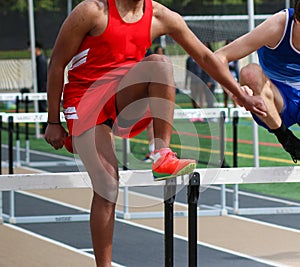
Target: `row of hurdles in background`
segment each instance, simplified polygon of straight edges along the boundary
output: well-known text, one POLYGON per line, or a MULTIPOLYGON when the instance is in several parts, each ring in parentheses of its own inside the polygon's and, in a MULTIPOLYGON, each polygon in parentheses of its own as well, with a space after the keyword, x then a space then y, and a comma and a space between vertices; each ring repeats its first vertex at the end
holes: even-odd
MULTIPOLYGON (((7 113, 0 113, 0 124, 1 130, 8 130, 8 153, 7 162, 9 174, 14 174, 14 166, 29 166, 29 167, 65 165, 78 165, 78 162, 71 158, 69 161, 31 162, 30 157, 30 144, 28 126, 31 123, 39 124, 47 121, 47 113, 41 113, 29 112, 29 103, 33 101, 46 100, 46 93, 29 93, 17 94, 0 94, 0 101, 12 100, 16 96, 17 111, 19 111, 18 103, 22 102, 25 103, 25 112, 7 113), (25 124, 25 159, 21 159, 20 138, 20 128, 17 126, 21 123, 25 124), (16 145, 14 149, 14 139, 16 145), (3 124, 5 122, 5 128, 3 124)), ((220 158, 218 167, 222 168, 227 167, 224 160, 225 156, 225 122, 226 118, 231 118, 233 129, 233 168, 238 167, 238 126, 239 118, 250 118, 251 114, 242 108, 209 108, 205 109, 175 109, 174 115, 174 119, 188 119, 197 118, 212 119, 219 118, 220 136, 219 140, 220 144, 220 158)), ((258 213, 270 213, 285 212, 282 207, 269 209, 267 208, 239 209, 239 197, 238 184, 233 187, 233 202, 231 207, 226 207, 226 186, 221 184, 220 197, 220 205, 216 208, 211 209, 205 212, 199 210, 199 214, 202 212, 206 215, 221 215, 229 213, 241 214, 258 213)), ((123 162, 124 170, 128 170, 127 157, 129 151, 127 151, 129 139, 123 139, 123 162)), ((119 212, 117 216, 129 218, 141 216, 137 214, 129 214, 124 205, 124 210, 119 212)), ((286 208, 286 212, 299 212, 300 208, 286 208)), ((124 196, 124 203, 128 203, 127 192, 124 196)), ((0 162, 2 170, 2 151, 0 154, 0 162)), ((64 121, 64 117, 61 112, 61 121, 64 121)), ((2 139, 0 134, 0 142, 2 146, 2 139)))

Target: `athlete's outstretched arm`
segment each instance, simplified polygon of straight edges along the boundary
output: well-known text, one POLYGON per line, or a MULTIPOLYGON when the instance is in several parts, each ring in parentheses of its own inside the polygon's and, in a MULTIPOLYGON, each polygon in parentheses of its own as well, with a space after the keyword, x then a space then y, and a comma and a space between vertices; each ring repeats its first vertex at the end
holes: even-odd
POLYGON ((256 51, 263 46, 267 46, 273 48, 278 44, 282 37, 285 26, 286 16, 286 12, 279 12, 270 17, 250 32, 249 32, 233 41, 225 46, 218 49, 215 53, 220 60, 227 66, 229 62, 241 59, 247 56, 256 51))
POLYGON ((227 88, 238 98, 240 103, 248 110, 262 116, 266 116, 266 108, 264 102, 261 97, 256 97, 250 96, 243 91, 240 86, 232 76, 228 68, 228 65, 225 66, 218 57, 203 44, 188 27, 182 17, 178 14, 158 4, 154 8, 153 30, 153 34, 159 32, 159 34, 168 34, 180 45, 184 48, 187 53, 193 57, 200 67, 202 67, 208 74, 222 85, 227 88))

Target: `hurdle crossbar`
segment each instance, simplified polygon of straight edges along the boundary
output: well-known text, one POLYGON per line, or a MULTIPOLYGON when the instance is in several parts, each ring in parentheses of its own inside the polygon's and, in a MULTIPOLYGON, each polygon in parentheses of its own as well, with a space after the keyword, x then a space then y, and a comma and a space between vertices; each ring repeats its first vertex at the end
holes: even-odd
MULTIPOLYGON (((200 186, 231 184, 247 184, 270 183, 287 183, 300 182, 300 166, 285 167, 281 166, 279 167, 255 167, 233 168, 219 168, 197 169, 194 171, 200 175, 200 186)), ((67 173, 46 173, 28 174, 0 175, 0 191, 44 189, 75 188, 84 188, 91 187, 90 181, 87 172, 69 172, 67 173)), ((126 187, 153 186, 164 185, 165 181, 153 181, 152 170, 127 170, 119 172, 119 187, 126 187)), ((189 181, 189 175, 177 177, 177 185, 187 185, 189 181)))
MULTIPOLYGON (((224 113, 227 118, 228 114, 228 109, 226 108, 206 108, 202 109, 175 109, 174 112, 174 119, 179 119, 202 118, 219 118, 221 112, 225 112, 224 113)), ((9 113, 1 112, 0 114, 2 117, 3 122, 8 122, 8 117, 12 117, 14 123, 26 123, 47 122, 47 112, 33 113, 25 113, 27 112, 19 113, 9 113)), ((64 114, 61 111, 60 115, 60 119, 63 123, 65 120, 64 114)))
POLYGON ((174 112, 174 119, 183 119, 202 118, 206 119, 215 118, 220 118, 220 114, 224 114, 225 117, 229 117, 227 116, 229 115, 228 108, 203 108, 199 109, 175 109, 174 112))
MULTIPOLYGON (((222 168, 196 169, 194 174, 199 176, 200 182, 199 186, 235 184, 270 183, 291 183, 300 181, 300 166, 292 167, 256 167, 234 168, 222 168)), ((68 173, 48 173, 26 174, 16 174, 0 175, 0 192, 5 191, 34 190, 72 188, 91 188, 91 183, 87 172, 70 172, 68 173)), ((153 181, 152 170, 125 170, 119 172, 119 185, 121 189, 125 190, 132 187, 166 186, 166 181, 153 181)), ((65 220, 72 221, 85 220, 87 215, 80 216, 74 215, 42 216, 20 217, 15 217, 13 212, 9 215, 3 214, 2 217, 7 221, 14 223, 41 222, 55 222, 65 220)), ((148 218, 160 218, 164 216, 164 212, 138 212, 120 211, 116 210, 116 216, 125 219, 148 218)), ((197 209, 197 216, 208 216, 225 215, 223 209, 216 208, 213 210, 203 210, 197 209)), ((300 207, 288 207, 286 211, 284 208, 277 208, 277 211, 271 210, 275 213, 300 213, 300 207)), ((189 175, 176 177, 176 185, 180 185, 189 186, 190 180, 189 175)), ((173 211, 174 216, 179 217, 184 217, 188 216, 187 210, 179 211, 173 211)), ((253 208, 253 210, 247 211, 251 214, 257 214, 257 208, 253 208)), ((229 210, 231 208, 225 207, 229 210)))
MULTIPOLYGON (((174 114, 174 119, 205 118, 218 118, 228 116, 228 108, 210 108, 208 109, 188 109, 190 110, 175 109, 174 114)), ((2 114, 2 121, 5 122, 17 123, 25 123, 26 125, 29 123, 38 123, 47 121, 47 113, 32 113, 26 112, 24 113, 8 113, 2 114)), ((14 163, 18 166, 22 165, 35 167, 42 166, 48 166, 57 165, 57 162, 30 162, 29 147, 29 138, 26 142, 25 156, 26 154, 25 162, 21 160, 20 152, 20 148, 16 147, 16 158, 20 160, 14 163)), ((123 211, 116 210, 117 217, 129 219, 134 218, 156 218, 164 216, 162 212, 126 212, 126 206, 123 211)), ((12 216, 9 216, 9 221, 18 222, 28 222, 31 220, 35 222, 43 221, 45 219, 36 217, 34 218, 14 218, 14 213, 12 207, 11 212, 12 216)), ((27 100, 43 100, 46 94, 29 94, 23 94, 23 98, 28 102, 27 100)), ((225 211, 221 212, 214 210, 201 210, 201 215, 207 216, 208 215, 223 215, 225 211)), ((175 211, 175 216, 187 216, 187 211, 175 211)), ((124 190, 124 204, 126 201, 128 190, 124 190)), ((14 196, 10 197, 11 202, 10 206, 14 207, 14 196)), ((54 216, 48 216, 50 221, 57 220, 57 217, 51 218, 54 216)), ((77 164, 73 161, 63 163, 70 165, 77 164)), ((65 121, 63 113, 60 113, 61 121, 65 121)), ((9 164, 10 169, 12 169, 13 163, 10 159, 9 164)), ((11 159, 13 154, 12 147, 9 153, 11 159)), ((126 155, 124 150, 123 156, 126 155)), ((11 195, 13 195, 13 191, 11 191, 11 195)), ((10 174, 13 174, 11 170, 10 174)), ((89 179, 85 180, 89 182, 89 179)))
MULTIPOLYGON (((2 113, 0 114, 2 117, 2 121, 7 123, 10 117, 11 117, 14 123, 26 123, 47 122, 47 112, 35 113, 28 113, 25 112, 21 113, 2 113)), ((63 114, 61 111, 60 116, 61 121, 65 121, 65 119, 63 114)))

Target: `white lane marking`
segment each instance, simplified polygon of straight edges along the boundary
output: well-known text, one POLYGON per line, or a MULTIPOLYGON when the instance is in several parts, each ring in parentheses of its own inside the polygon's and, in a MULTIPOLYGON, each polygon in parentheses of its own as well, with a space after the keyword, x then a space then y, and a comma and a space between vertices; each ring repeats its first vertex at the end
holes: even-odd
POLYGON ((17 226, 16 225, 8 224, 4 223, 6 224, 2 224, 5 226, 26 234, 36 238, 50 243, 66 249, 70 251, 75 252, 88 257, 95 259, 94 255, 87 253, 85 253, 73 247, 57 241, 41 235, 30 231, 17 226))
MULTIPOLYGON (((5 222, 4 226, 11 228, 22 233, 24 233, 28 235, 43 241, 53 244, 57 246, 68 250, 79 254, 93 259, 94 260, 95 260, 95 256, 94 255, 84 251, 60 242, 55 240, 41 235, 22 228, 15 225, 7 224, 5 222)), ((119 263, 112 262, 112 266, 115 267, 126 267, 126 266, 118 264, 119 263)))

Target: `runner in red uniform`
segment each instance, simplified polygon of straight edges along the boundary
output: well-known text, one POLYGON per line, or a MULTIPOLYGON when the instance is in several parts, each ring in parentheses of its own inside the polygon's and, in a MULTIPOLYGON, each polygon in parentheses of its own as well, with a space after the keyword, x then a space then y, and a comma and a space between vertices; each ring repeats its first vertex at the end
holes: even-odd
MULTIPOLYGON (((87 36, 81 44, 77 54, 73 57, 68 74, 69 83, 65 85, 64 94, 64 110, 67 121, 70 134, 77 136, 89 129, 108 120, 115 121, 117 116, 115 105, 115 94, 121 79, 136 63, 141 61, 144 57, 147 49, 151 46, 151 38, 150 34, 151 20, 153 12, 151 0, 146 3, 143 16, 140 20, 134 23, 126 23, 120 16, 114 1, 108 1, 109 9, 108 20, 109 22, 106 29, 102 34, 95 36, 87 36), (74 129, 72 128, 74 120, 78 124, 74 129), (84 117, 84 121, 79 119, 84 117), (98 99, 102 101, 94 101, 98 99)), ((144 129, 151 119, 145 121, 144 125, 139 128, 138 132, 132 132, 130 136, 135 135, 144 129)))
POLYGON ((165 56, 156 54, 143 58, 153 39, 168 34, 189 53, 206 72, 234 94, 245 108, 262 116, 266 113, 262 98, 246 95, 224 65, 196 37, 189 29, 180 15, 173 12, 157 2, 149 0, 84 0, 77 6, 63 23, 55 44, 49 66, 48 79, 48 125, 45 136, 46 141, 56 149, 61 148, 67 140, 70 146, 70 139, 65 129, 60 125, 60 104, 62 92, 64 110, 72 140, 73 147, 79 155, 92 181, 94 193, 91 211, 91 229, 93 244, 97 265, 102 267, 111 266, 112 242, 116 201, 118 192, 118 162, 114 148, 114 134, 132 136, 143 130, 152 119, 155 139, 155 150, 152 170, 156 179, 167 179, 175 176, 192 172, 195 167, 195 160, 178 159, 169 147, 173 123, 175 91, 172 65, 165 56), (68 82, 64 87, 64 70, 71 61, 68 77, 68 82))

